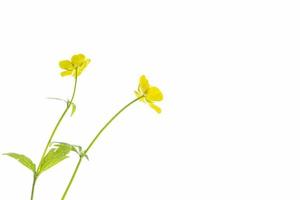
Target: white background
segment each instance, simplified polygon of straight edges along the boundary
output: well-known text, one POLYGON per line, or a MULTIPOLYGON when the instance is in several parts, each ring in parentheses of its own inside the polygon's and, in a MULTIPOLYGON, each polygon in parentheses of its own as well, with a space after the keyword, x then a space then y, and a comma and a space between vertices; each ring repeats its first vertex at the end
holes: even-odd
MULTIPOLYGON (((258 0, 246 1, 200 1, 136 0, 84 1, 70 0, 32 1, 2 0, 0 4, 0 53, 1 57, 0 90, 0 153, 9 152, 24 153, 37 162, 54 125, 64 108, 64 103, 49 100, 45 97, 69 98, 72 90, 72 78, 61 78, 57 61, 68 58, 75 53, 84 53, 93 61, 79 79, 78 91, 75 101, 78 108, 74 117, 66 117, 54 140, 66 141, 86 146, 101 127, 118 109, 134 98, 133 92, 137 87, 139 75, 145 74, 153 85, 160 87, 166 98, 160 105, 164 111, 159 116, 146 105, 137 102, 118 118, 104 133, 89 154, 90 161, 84 161, 67 199, 74 200, 88 199, 93 200, 224 200, 300 200, 300 126, 300 56, 299 1, 258 0)), ((0 156, 0 200, 29 200, 32 177, 29 171, 10 158, 0 156)), ((37 183, 36 200, 59 200, 77 160, 73 154, 71 158, 42 175, 37 183)))

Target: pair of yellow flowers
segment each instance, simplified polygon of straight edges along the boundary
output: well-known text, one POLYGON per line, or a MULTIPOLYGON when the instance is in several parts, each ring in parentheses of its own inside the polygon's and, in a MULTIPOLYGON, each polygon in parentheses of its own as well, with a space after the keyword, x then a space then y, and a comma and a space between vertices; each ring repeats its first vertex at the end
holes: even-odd
MULTIPOLYGON (((150 85, 145 75, 143 75, 140 77, 138 89, 135 92, 136 96, 141 100, 146 103, 153 109, 157 112, 159 113, 161 112, 161 108, 154 104, 154 102, 162 101, 163 99, 163 95, 159 88, 150 85)), ((90 59, 86 58, 86 56, 82 54, 79 54, 72 56, 71 60, 63 60, 59 62, 59 66, 64 70, 61 74, 63 76, 69 76, 71 75, 75 77, 77 76, 78 77, 88 65, 90 63, 90 59)))

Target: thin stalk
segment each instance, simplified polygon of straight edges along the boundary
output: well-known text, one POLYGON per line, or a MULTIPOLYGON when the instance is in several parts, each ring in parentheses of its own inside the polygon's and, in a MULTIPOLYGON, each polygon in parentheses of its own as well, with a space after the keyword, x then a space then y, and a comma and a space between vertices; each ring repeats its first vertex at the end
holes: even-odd
POLYGON ((77 79, 78 81, 77 74, 77 68, 75 73, 76 73, 74 85, 73 91, 71 99, 68 103, 67 106, 56 124, 49 138, 42 155, 36 172, 34 175, 34 178, 32 186, 31 200, 33 200, 35 187, 37 179, 38 179, 40 171, 42 161, 47 152, 48 149, 57 130, 61 123, 68 111, 72 104, 75 97, 76 90, 77 86, 77 79))
POLYGON ((37 178, 35 173, 34 173, 32 186, 31 195, 31 200, 35 199, 34 198, 34 193, 36 181, 37 178))
POLYGON ((64 200, 70 188, 77 173, 83 158, 81 155, 80 159, 79 159, 75 169, 72 176, 62 197, 62 200, 64 200))
POLYGON ((80 166, 83 158, 95 143, 101 134, 112 122, 118 116, 127 108, 134 103, 144 97, 142 96, 140 97, 139 97, 130 102, 122 108, 114 115, 110 118, 110 119, 100 130, 90 143, 87 148, 84 152, 84 155, 80 157, 80 158, 77 164, 72 176, 64 193, 61 199, 62 200, 64 200, 72 184, 80 166))
MULTIPOLYGON (((58 121, 53 130, 47 143, 47 145, 46 145, 42 155, 41 160, 41 162, 47 152, 48 149, 57 130, 62 121, 72 104, 75 96, 77 85, 77 76, 75 76, 75 80, 74 87, 71 99, 58 121)), ((38 169, 39 172, 41 165, 40 167, 41 163, 40 161, 38 169)))
POLYGON ((114 119, 118 116, 127 108, 134 103, 142 98, 144 96, 140 96, 142 97, 139 97, 135 99, 126 105, 115 114, 103 127, 94 138, 85 151, 85 154, 87 154, 87 153, 94 144, 101 134, 111 123, 114 119))

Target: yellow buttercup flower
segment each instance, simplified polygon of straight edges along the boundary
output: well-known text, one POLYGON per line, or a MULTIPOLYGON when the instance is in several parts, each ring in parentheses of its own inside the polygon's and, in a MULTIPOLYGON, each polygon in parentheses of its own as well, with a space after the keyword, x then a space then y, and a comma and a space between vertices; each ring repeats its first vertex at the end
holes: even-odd
POLYGON ((159 88, 158 88, 154 86, 150 86, 150 85, 145 75, 143 75, 140 77, 138 89, 135 93, 137 97, 141 97, 141 100, 146 103, 153 109, 157 112, 159 113, 161 112, 161 108, 154 104, 154 102, 161 101, 163 100, 163 95, 159 88))
POLYGON ((72 56, 71 60, 63 60, 59 62, 59 67, 66 71, 61 72, 61 76, 66 76, 73 75, 74 77, 76 76, 78 77, 87 66, 90 62, 90 59, 86 58, 85 55, 81 54, 77 54, 72 56), (77 75, 76 73, 77 70, 77 75))

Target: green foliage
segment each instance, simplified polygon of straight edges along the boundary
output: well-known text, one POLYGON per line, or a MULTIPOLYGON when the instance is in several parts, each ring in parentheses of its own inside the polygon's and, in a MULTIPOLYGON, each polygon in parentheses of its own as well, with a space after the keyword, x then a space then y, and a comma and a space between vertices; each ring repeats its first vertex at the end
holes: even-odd
MULTIPOLYGON (((71 116, 73 116, 76 111, 76 106, 72 101, 71 105, 72 109, 71 112, 71 116)), ((70 101, 68 101, 68 106, 70 103, 70 101)))
POLYGON ((61 98, 51 97, 46 98, 52 100, 62 101, 66 103, 67 103, 67 101, 61 98))
POLYGON ((52 147, 44 157, 41 162, 40 167, 38 171, 38 175, 42 173, 56 165, 67 158, 68 158, 68 155, 72 149, 68 146, 59 146, 55 147, 52 147))
POLYGON ((13 158, 17 160, 23 165, 29 169, 34 173, 35 173, 36 166, 35 165, 31 159, 26 156, 22 154, 12 153, 6 153, 2 155, 6 155, 13 158))
POLYGON ((60 147, 65 146, 67 149, 67 147, 71 149, 71 151, 75 152, 79 157, 85 157, 88 161, 89 159, 87 155, 86 155, 81 146, 77 145, 75 145, 63 142, 53 142, 52 144, 56 147, 60 147))
POLYGON ((60 98, 50 97, 47 99, 62 101, 66 103, 68 105, 66 106, 71 106, 71 116, 73 116, 76 111, 77 108, 75 103, 74 103, 69 100, 65 100, 60 98))

